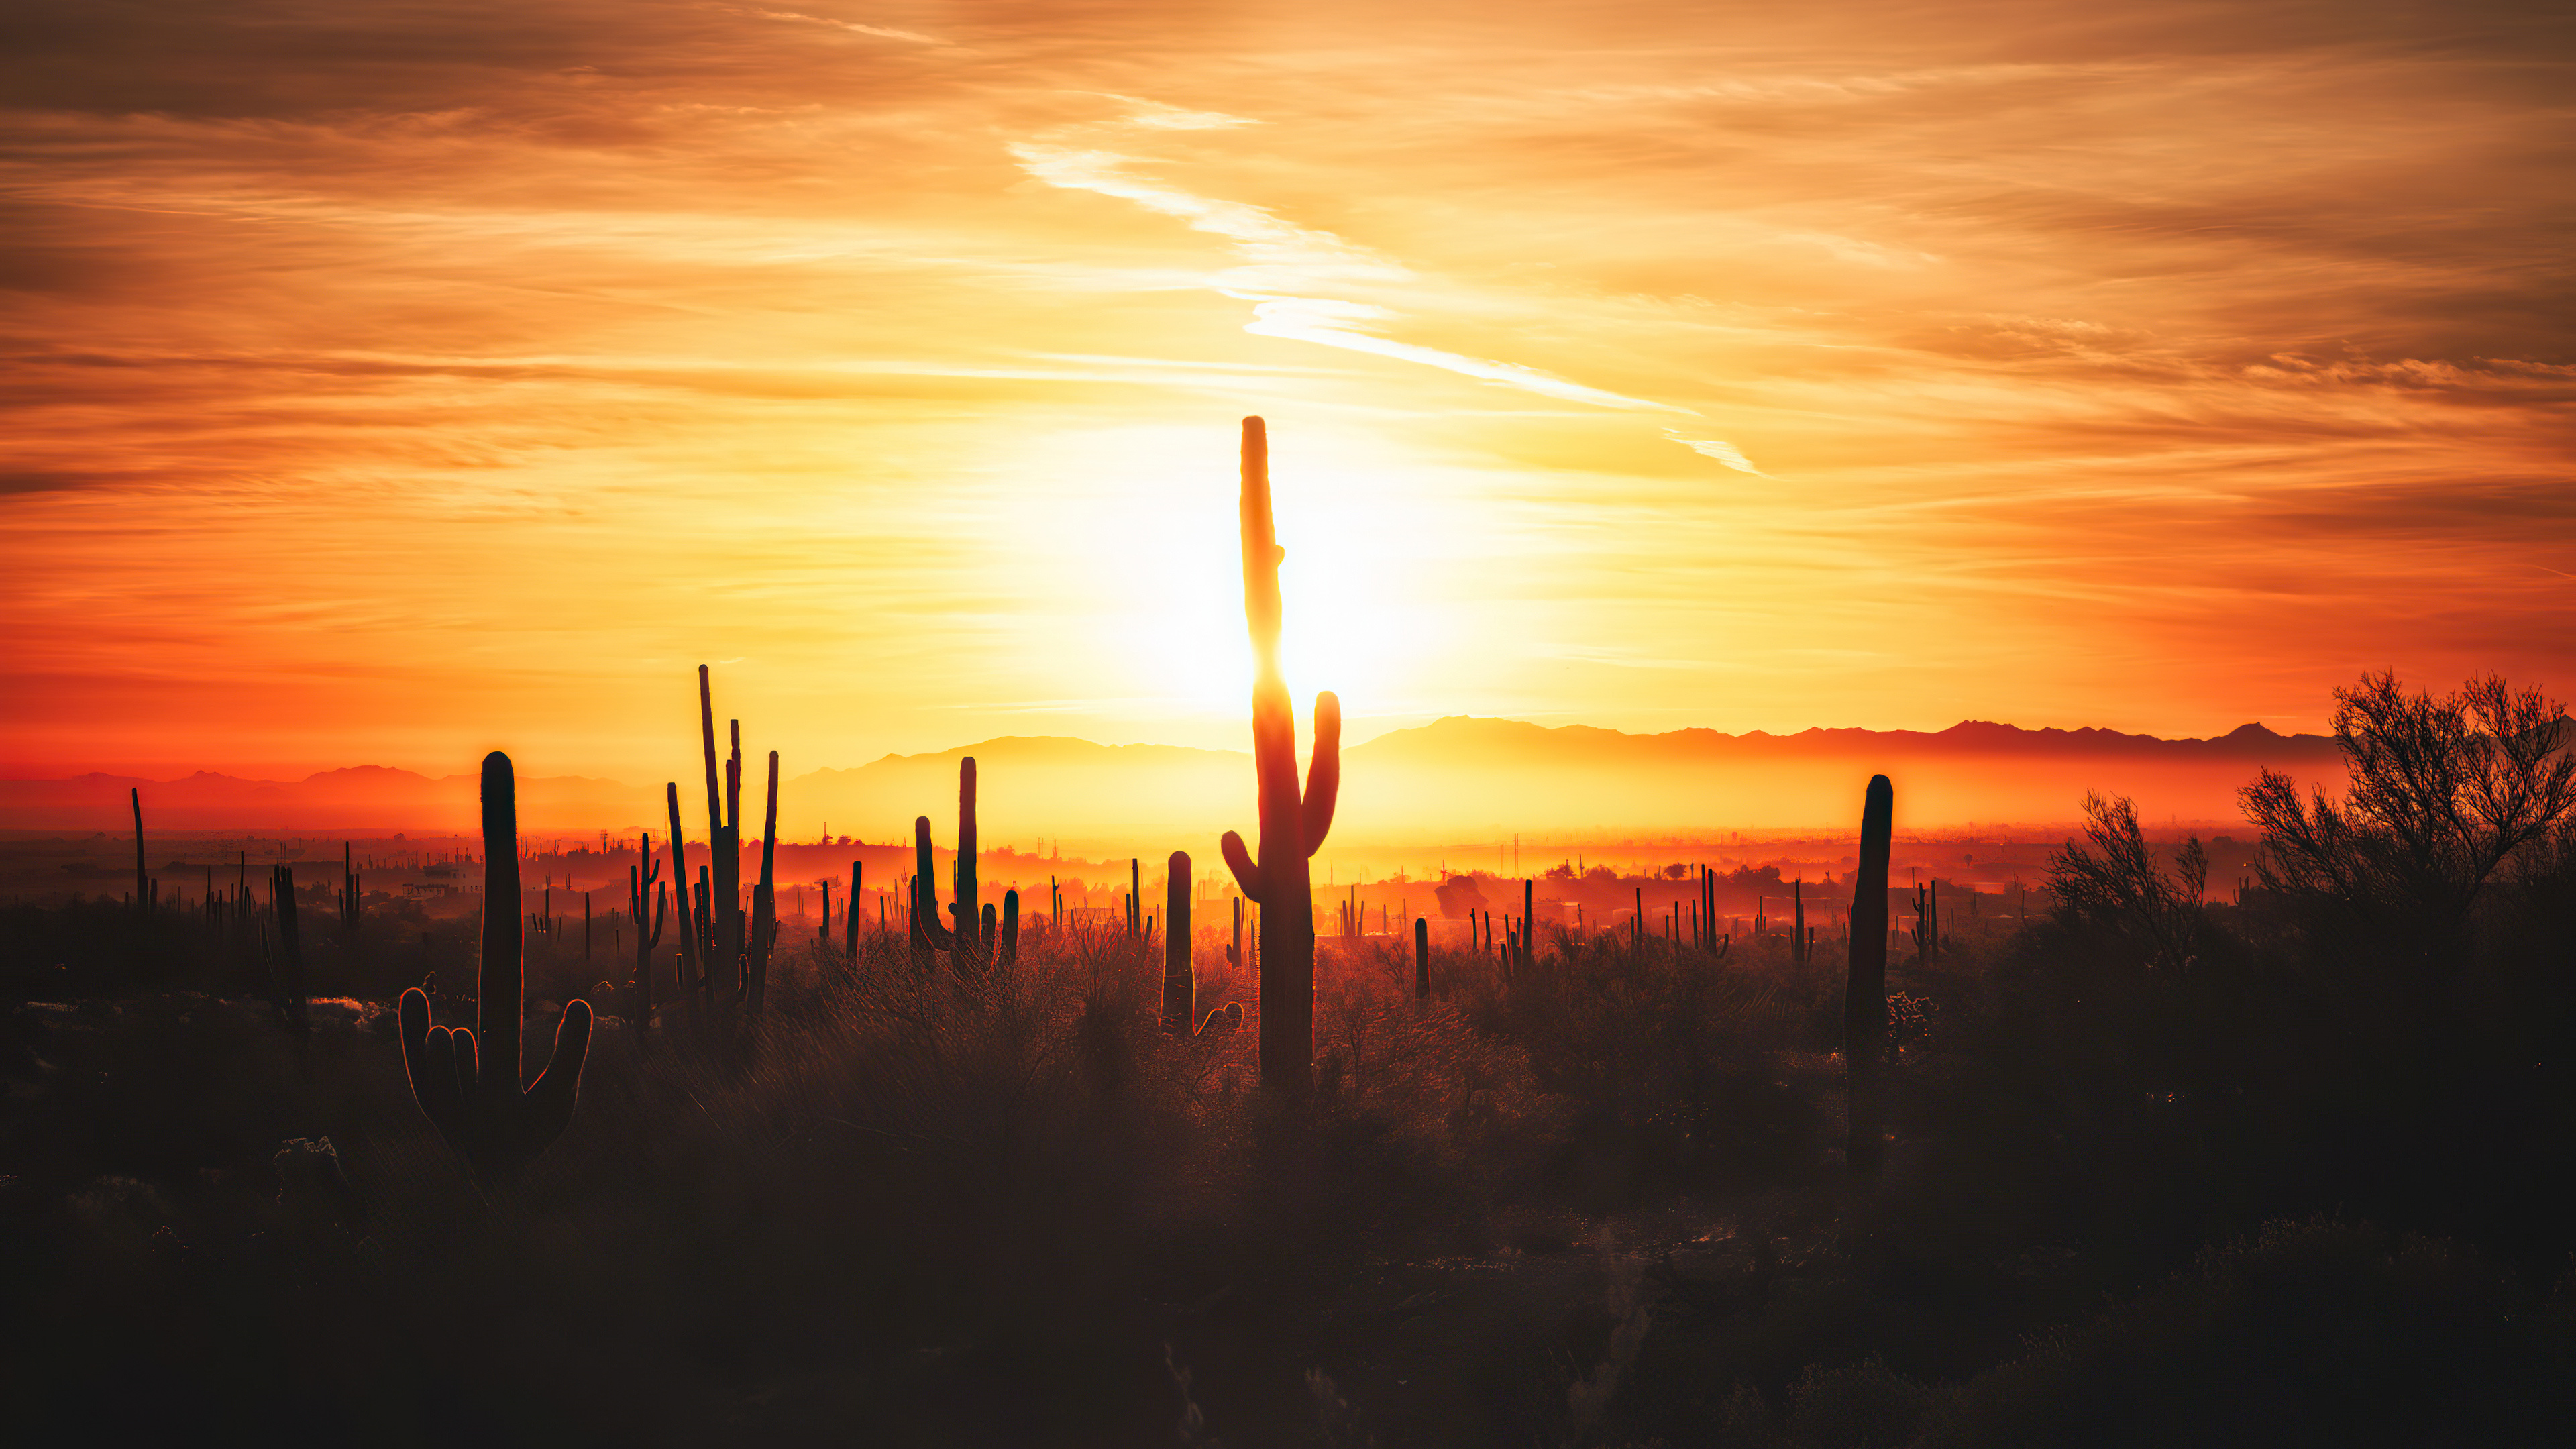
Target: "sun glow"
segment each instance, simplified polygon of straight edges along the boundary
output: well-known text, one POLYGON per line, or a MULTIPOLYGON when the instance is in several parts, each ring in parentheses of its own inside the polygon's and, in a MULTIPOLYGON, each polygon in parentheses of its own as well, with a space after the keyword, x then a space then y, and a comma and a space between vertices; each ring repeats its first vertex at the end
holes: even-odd
MULTIPOLYGON (((1035 439, 1001 471, 1038 482, 1020 494, 1027 561, 1023 597, 1050 650, 1100 697, 1212 721, 1246 719, 1253 671, 1243 615, 1233 419, 1218 426, 1064 429, 1035 439)), ((1438 603, 1449 580, 1446 555, 1421 543, 1438 538, 1444 491, 1456 485, 1433 470, 1412 470, 1366 430, 1308 429, 1273 447, 1274 488, 1287 608, 1282 663, 1304 719, 1318 690, 1335 690, 1354 719, 1415 707, 1405 683, 1422 659, 1456 644, 1458 619, 1438 603)))

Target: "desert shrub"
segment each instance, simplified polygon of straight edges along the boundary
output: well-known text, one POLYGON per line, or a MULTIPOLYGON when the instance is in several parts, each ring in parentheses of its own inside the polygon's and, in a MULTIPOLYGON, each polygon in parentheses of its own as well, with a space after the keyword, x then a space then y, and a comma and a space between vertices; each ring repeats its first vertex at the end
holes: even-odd
POLYGON ((1199 1393, 1211 1413, 1248 1414, 1246 1382, 1293 1388, 1303 1367, 1276 1359, 1304 1316, 1369 1254, 1473 1250, 1500 1172, 1553 1132, 1511 1051, 1354 975, 1331 1022, 1347 1068, 1310 1113, 1278 1113, 1253 1092, 1252 1030, 1177 1042, 1155 1030, 1157 963, 1118 933, 1064 933, 979 979, 915 973, 900 942, 871 937, 858 962, 804 944, 773 969, 773 1008, 732 1047, 674 1017, 648 1040, 604 1024, 572 1128, 517 1189, 481 1193, 408 1103, 398 1053, 369 1017, 330 1015, 300 1049, 261 1003, 175 996, 15 1014, 14 1090, 27 1107, 0 1126, 11 1177, 0 1189, 14 1318, 5 1358, 14 1417, 43 1441, 216 1421, 376 1443, 835 1441, 857 1422, 883 1443, 1129 1441, 1169 1432, 1164 1341, 1207 1364, 1199 1393), (346 1169, 352 1201, 326 1214, 280 1199, 279 1142, 326 1135, 346 1169))
POLYGON ((1575 1117, 1565 1171, 1595 1205, 1632 1201, 1642 1194, 1737 1182, 1753 1174, 1778 1173, 1814 1153, 1817 1122, 1809 1096, 1782 1080, 1778 1058, 1789 1023, 1776 987, 1761 973, 1652 940, 1638 944, 1615 932, 1581 936, 1561 931, 1519 979, 1479 978, 1464 1004, 1469 1021, 1525 1051, 1538 1086, 1566 1100, 1575 1117))
POLYGON ((1920 1441, 1927 1446, 2166 1444, 2502 1445, 2552 1443, 2576 1409, 2576 1321, 2457 1245, 2321 1219, 2268 1225, 2248 1240, 2205 1254, 2190 1272, 2114 1307, 2083 1327, 2053 1335, 2025 1357, 1980 1376, 1930 1414, 1920 1441))

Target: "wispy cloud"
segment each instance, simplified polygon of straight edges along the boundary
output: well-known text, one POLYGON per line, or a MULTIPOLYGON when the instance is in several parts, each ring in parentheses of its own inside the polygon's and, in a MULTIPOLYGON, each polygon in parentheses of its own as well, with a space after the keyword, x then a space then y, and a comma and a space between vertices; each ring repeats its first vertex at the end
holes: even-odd
MULTIPOLYGON (((1395 308, 1346 296, 1308 295, 1333 289, 1380 288, 1400 292, 1420 279, 1411 268, 1328 232, 1287 222, 1265 207, 1201 195, 1135 174, 1141 159, 1118 151, 1031 140, 1010 148, 1024 169, 1050 186, 1115 197, 1186 222, 1191 228, 1228 239, 1245 263, 1219 270, 1208 278, 1209 290, 1254 304, 1245 332, 1361 352, 1414 363, 1556 399, 1615 409, 1685 413, 1687 408, 1590 387, 1533 367, 1441 350, 1385 335, 1403 316, 1395 308)), ((1148 104, 1121 121, 1089 128, 1112 131, 1124 127, 1200 130, 1244 124, 1242 118, 1148 104)))

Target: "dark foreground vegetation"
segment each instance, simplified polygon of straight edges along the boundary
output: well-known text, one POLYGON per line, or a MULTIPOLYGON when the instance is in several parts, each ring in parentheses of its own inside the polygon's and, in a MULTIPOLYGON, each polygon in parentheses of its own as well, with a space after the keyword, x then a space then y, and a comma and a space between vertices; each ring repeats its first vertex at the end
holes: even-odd
MULTIPOLYGON (((1955 933, 1929 963, 1898 953, 1886 1160, 1864 1179, 1843 1160, 1843 953, 1765 935, 1712 952, 1629 933, 1547 935, 1509 979, 1500 953, 1439 952, 1422 1001, 1407 946, 1364 944, 1319 962, 1310 1099, 1261 1090, 1254 984, 1210 931, 1197 952, 1199 1011, 1242 1000, 1255 1020, 1166 1034, 1159 952, 1122 929, 1036 929, 967 972, 889 932, 780 948, 757 1016, 640 1031, 604 999, 571 1126, 522 1176, 480 1183, 413 1105, 391 1002, 459 928, 374 922, 344 941, 308 925, 314 970, 354 992, 283 1025, 261 955, 203 919, 102 905, 7 912, 0 1138, 0 1395, 12 1443, 268 1441, 387 1444, 1396 1445, 2037 1445, 2562 1443, 2575 1416, 2576 843, 2551 713, 2535 699, 2420 701, 2373 680, 2344 709, 2363 788, 2330 816, 2268 781, 2249 793, 2271 874, 2238 905, 2202 905, 2190 853, 2147 846, 2117 801, 2062 856, 2047 916, 1955 933)), ((528 1073, 543 1063, 581 963, 531 959, 528 1073)), ((438 1019, 471 1023, 452 974, 438 1019)))

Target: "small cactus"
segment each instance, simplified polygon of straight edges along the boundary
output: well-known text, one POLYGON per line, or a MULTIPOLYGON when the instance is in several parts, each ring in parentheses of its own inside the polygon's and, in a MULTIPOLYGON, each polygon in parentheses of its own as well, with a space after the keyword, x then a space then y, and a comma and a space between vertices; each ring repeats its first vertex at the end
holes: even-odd
POLYGON ((524 972, 520 915, 505 904, 519 899, 514 776, 509 758, 496 750, 483 762, 481 800, 485 858, 485 912, 477 1002, 477 1030, 432 1027, 428 996, 416 987, 402 994, 398 1017, 406 1069, 416 1102, 444 1138, 486 1180, 514 1176, 558 1138, 571 1117, 593 1024, 592 1007, 578 999, 567 1004, 547 1068, 525 1089, 519 1084, 524 972))
POLYGON ((1427 918, 1416 917, 1414 924, 1414 984, 1416 1001, 1427 1002, 1431 997, 1429 936, 1427 918))

